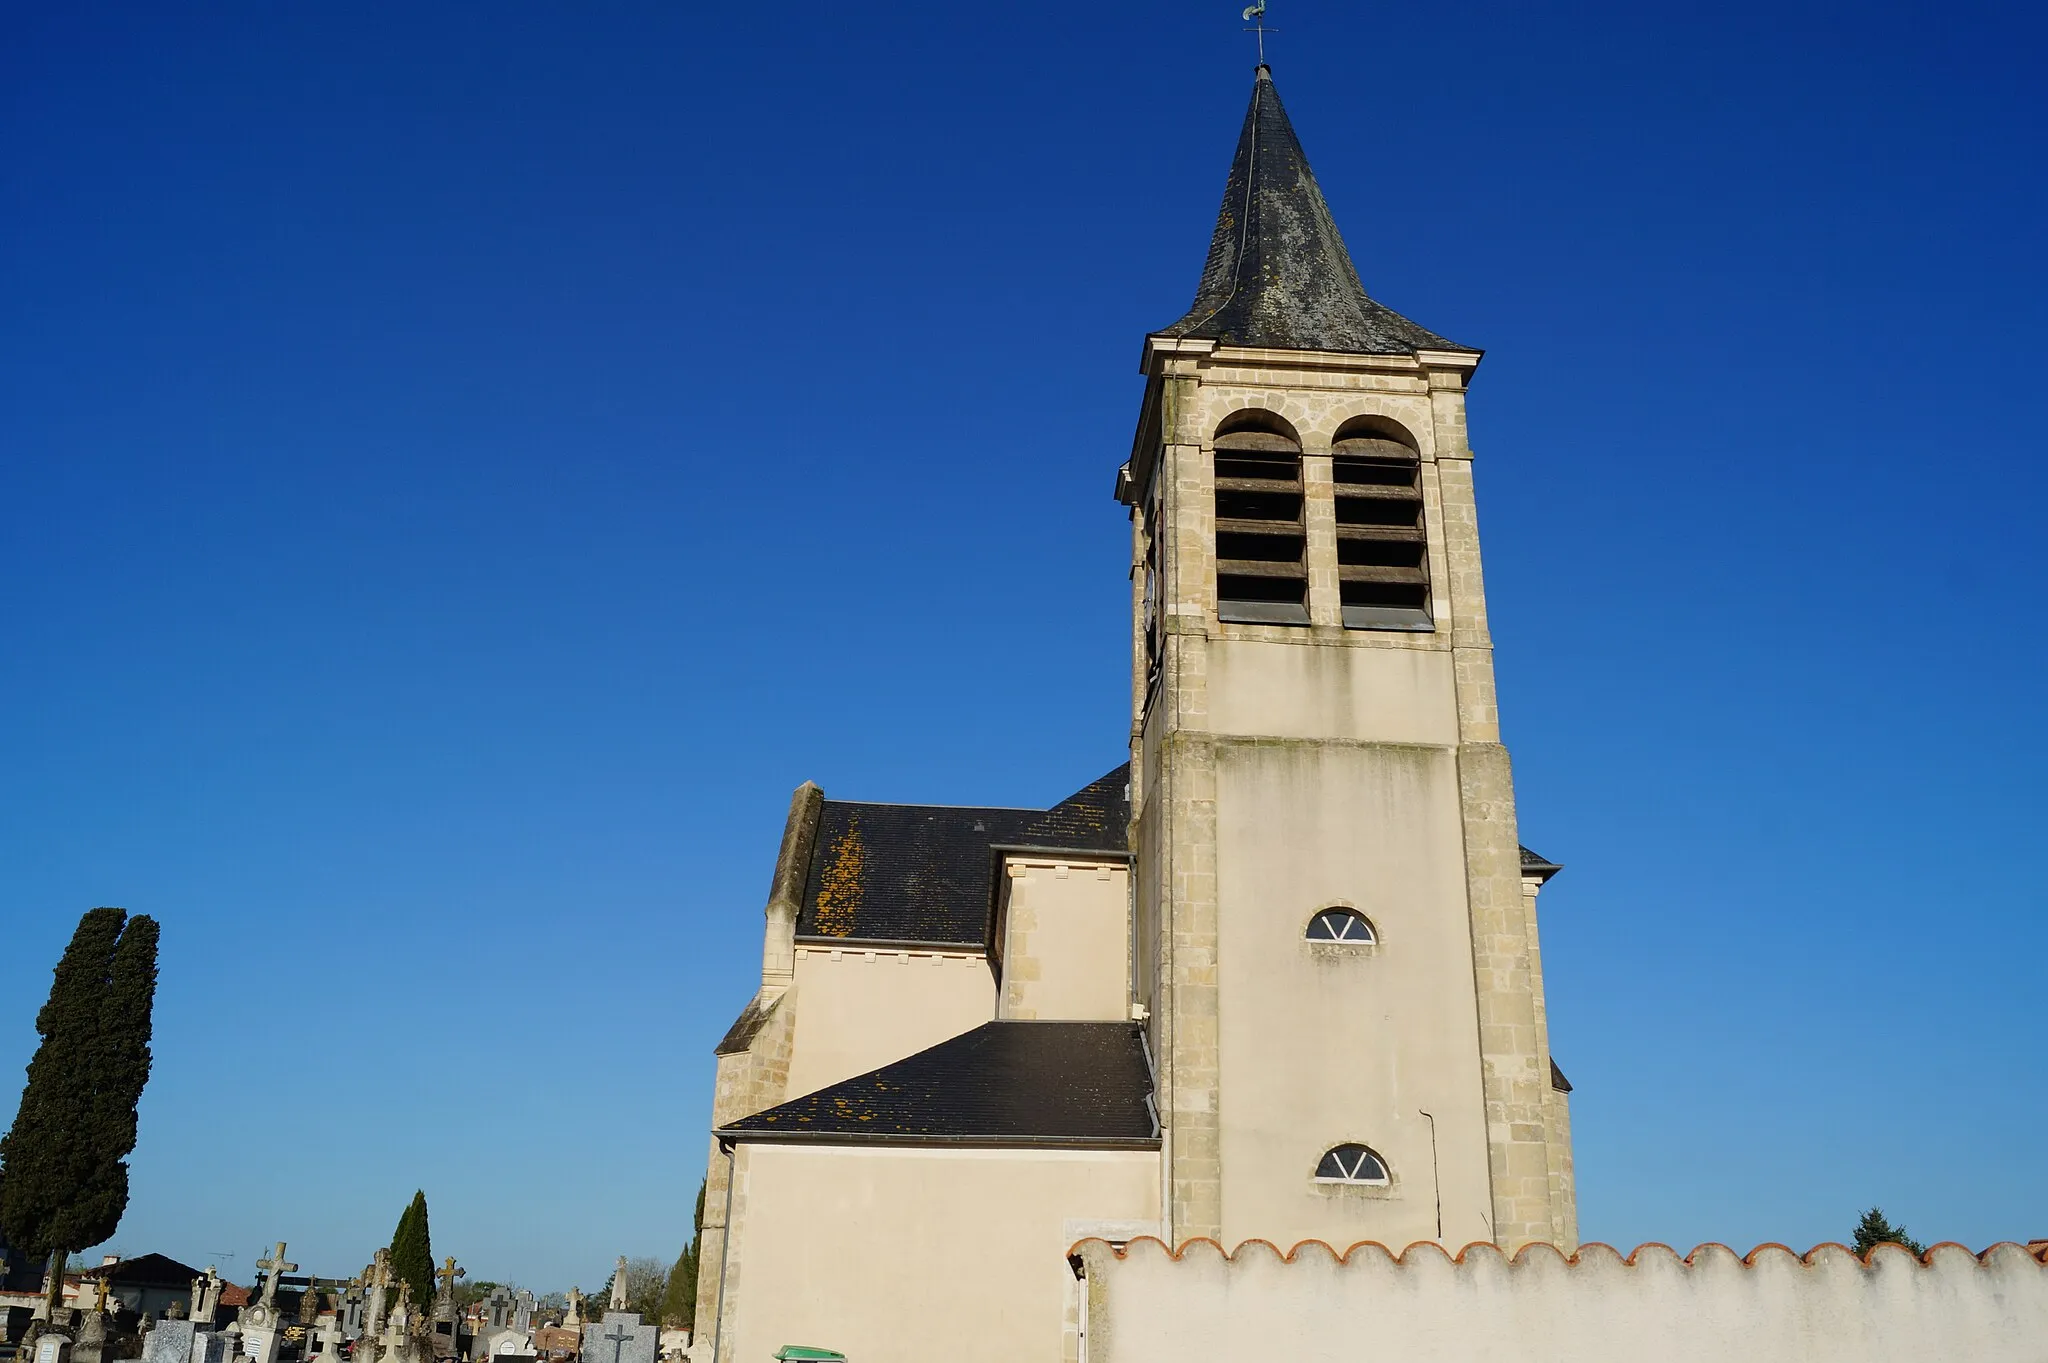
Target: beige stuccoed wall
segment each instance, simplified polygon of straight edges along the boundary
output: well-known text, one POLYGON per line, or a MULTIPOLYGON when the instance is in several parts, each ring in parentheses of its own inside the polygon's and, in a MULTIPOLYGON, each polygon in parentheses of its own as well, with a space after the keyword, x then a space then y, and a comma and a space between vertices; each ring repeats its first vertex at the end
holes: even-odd
POLYGON ((1980 1260, 1960 1246, 1937 1246, 1924 1264, 1897 1247, 1880 1247, 1867 1265, 1841 1246, 1825 1246, 1803 1259, 1776 1245, 1757 1250, 1747 1264, 1722 1246, 1705 1246, 1684 1261, 1663 1246, 1645 1246, 1628 1263, 1605 1246, 1590 1246, 1572 1263, 1548 1246, 1532 1246, 1511 1263, 1489 1246, 1472 1247, 1455 1263, 1435 1245, 1412 1247, 1398 1262, 1378 1245, 1356 1246, 1342 1262, 1326 1246, 1300 1246, 1289 1263, 1267 1245, 1243 1245, 1230 1260, 1213 1244, 1187 1245, 1177 1263, 1157 1241, 1139 1240, 1120 1258, 1100 1240, 1082 1246, 1086 1275, 1086 1363, 1184 1363, 1190 1359, 1397 1359, 1404 1363, 1463 1363, 1488 1357, 1535 1363, 2038 1363, 2048 1356, 2048 1267, 2017 1244, 1995 1247, 1980 1260))
POLYGON ((745 1263, 736 1293, 730 1286, 717 1363, 762 1363, 786 1343, 834 1348, 860 1363, 1014 1363, 1019 1359, 1052 1363, 1072 1353, 1068 1335, 1073 1280, 1064 1253, 1091 1223, 1120 1220, 1157 1223, 1156 1152, 748 1144, 736 1150, 738 1191, 747 1211, 731 1251, 745 1263))
POLYGON ((1222 1238, 1386 1240, 1398 1243, 1437 1237, 1436 1207, 1441 1192, 1444 1237, 1454 1243, 1492 1238, 1488 1165, 1463 872, 1458 779, 1454 752, 1441 747, 1277 740, 1218 743, 1216 760, 1221 1104, 1222 1238), (1345 1187, 1315 1182, 1315 1165, 1327 1148, 1360 1142, 1382 1155, 1393 1178, 1390 1188, 1345 1187), (1370 920, 1380 941, 1371 947, 1310 942, 1304 932, 1314 913, 1333 904, 1355 908, 1370 920))
POLYGON ((1011 1019, 1122 1020, 1129 1016, 1130 915, 1128 866, 1122 863, 1065 862, 1030 856, 1006 857, 1001 919, 1002 947, 1002 1017, 1011 1019))
POLYGON ((1219 639, 1208 646, 1209 725, 1216 733, 1314 739, 1367 740, 1452 746, 1459 740, 1451 653, 1410 648, 1314 647, 1309 636, 1297 643, 1247 639, 1219 639))
POLYGON ((986 958, 976 953, 825 947, 799 944, 796 951, 795 994, 802 1006, 789 1061, 786 1101, 909 1056, 979 1026, 995 1017, 995 984, 986 958))

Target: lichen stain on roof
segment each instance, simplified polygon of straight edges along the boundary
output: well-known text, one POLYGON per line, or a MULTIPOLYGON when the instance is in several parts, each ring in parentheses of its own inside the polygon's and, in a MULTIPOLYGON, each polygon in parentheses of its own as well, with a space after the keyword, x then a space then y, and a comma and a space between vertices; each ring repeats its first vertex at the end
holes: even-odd
POLYGON ((800 939, 939 944, 986 948, 993 914, 995 846, 1022 846, 1096 852, 1127 847, 1128 769, 1122 765, 1049 809, 905 805, 824 800, 807 872, 797 930, 800 939))
POLYGON ((853 933, 862 901, 866 852, 856 815, 850 820, 846 829, 832 844, 821 877, 815 904, 815 933, 823 936, 846 937, 853 933))

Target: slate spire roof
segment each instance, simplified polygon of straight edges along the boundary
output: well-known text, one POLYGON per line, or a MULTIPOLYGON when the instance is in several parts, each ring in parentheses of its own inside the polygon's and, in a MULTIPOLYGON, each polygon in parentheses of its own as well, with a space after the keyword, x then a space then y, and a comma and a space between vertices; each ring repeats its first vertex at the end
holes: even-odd
POLYGON ((1211 246, 1193 306, 1182 319, 1154 335, 1212 340, 1250 347, 1405 356, 1424 349, 1471 351, 1419 326, 1368 297, 1279 98, 1268 67, 1261 65, 1222 201, 1211 246))

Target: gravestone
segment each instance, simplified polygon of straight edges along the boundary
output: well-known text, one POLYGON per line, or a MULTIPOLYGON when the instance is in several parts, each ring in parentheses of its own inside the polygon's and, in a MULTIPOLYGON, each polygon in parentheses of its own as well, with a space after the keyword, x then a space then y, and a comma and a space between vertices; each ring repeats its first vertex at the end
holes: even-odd
POLYGON ((142 1340, 142 1351, 140 1363, 191 1363, 198 1332, 197 1323, 189 1320, 165 1320, 158 1323, 142 1340))
POLYGON ((387 1316, 389 1290, 394 1278, 388 1249, 378 1249, 375 1254, 368 1276, 369 1299, 359 1338, 367 1337, 374 1343, 384 1330, 387 1316))
POLYGON ((359 1338, 363 1332, 364 1310, 365 1299, 362 1278, 351 1279, 341 1299, 337 1314, 339 1327, 345 1340, 359 1338))
POLYGON ((412 1322, 409 1291, 402 1283, 399 1299, 386 1322, 383 1332, 373 1341, 360 1341, 354 1355, 354 1363, 366 1363, 373 1357, 377 1363, 425 1363, 431 1355, 414 1337, 409 1327, 412 1322), (364 1351, 373 1346, 371 1353, 364 1351))
POLYGON ((255 1267, 265 1271, 264 1285, 260 1298, 243 1309, 239 1317, 241 1354, 257 1363, 276 1363, 280 1341, 281 1326, 280 1313, 276 1298, 282 1276, 297 1269, 298 1265, 285 1261, 286 1242, 278 1242, 271 1256, 257 1261, 255 1267))
POLYGON ((193 1279, 189 1307, 189 1316, 203 1328, 209 1329, 217 1327, 219 1323, 220 1297, 224 1284, 215 1266, 209 1265, 204 1275, 193 1279))
POLYGON ((435 1301, 433 1305, 431 1330, 436 1358, 453 1359, 462 1356, 469 1341, 463 1326, 462 1314, 455 1305, 455 1286, 457 1279, 467 1275, 452 1256, 446 1256, 443 1267, 434 1274, 439 1282, 435 1301))
POLYGON ((110 1320, 104 1309, 105 1286, 103 1278, 99 1285, 100 1307, 84 1313, 71 1350, 71 1363, 103 1363, 110 1330, 110 1320))
POLYGON ((516 1333, 512 1323, 518 1302, 511 1289, 500 1286, 493 1289, 481 1302, 483 1320, 471 1337, 467 1356, 473 1360, 481 1360, 503 1353, 527 1352, 506 1347, 501 1341, 516 1333))
POLYGON ((229 1363, 233 1353, 229 1337, 214 1331, 202 1330, 193 1337, 190 1363, 229 1363))
POLYGON ((307 1363, 338 1363, 343 1337, 338 1318, 332 1314, 319 1318, 309 1343, 307 1363))
POLYGON ((50 1331, 42 1334, 35 1341, 33 1363, 69 1363, 73 1342, 61 1333, 50 1331))
POLYGON ((659 1363, 659 1326, 642 1323, 638 1313, 607 1312, 600 1323, 584 1325, 582 1329, 580 1363, 659 1363))

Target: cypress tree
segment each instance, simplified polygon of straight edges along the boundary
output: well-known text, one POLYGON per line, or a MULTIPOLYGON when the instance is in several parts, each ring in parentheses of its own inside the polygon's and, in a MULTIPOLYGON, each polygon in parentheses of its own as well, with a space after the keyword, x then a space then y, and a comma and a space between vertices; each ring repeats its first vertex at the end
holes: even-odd
POLYGON ((152 1011, 157 977, 158 926, 151 918, 139 915, 129 920, 112 955, 107 989, 101 1004, 94 1125, 101 1143, 100 1164, 83 1210, 93 1219, 85 1232, 87 1245, 102 1242, 114 1235, 129 1198, 129 1170, 125 1157, 135 1148, 138 1132, 138 1104, 151 1070, 152 1011))
POLYGON ((85 913, 54 973, 51 991, 35 1022, 41 1040, 32 1059, 15 1122, 0 1142, 0 1230, 17 1247, 51 1260, 51 1288, 58 1291, 65 1256, 111 1237, 125 1209, 128 1193, 126 1158, 136 1141, 136 1106, 149 1072, 150 1023, 156 972, 157 925, 151 919, 115 908, 96 908, 85 913))
POLYGON ((685 1246, 668 1276, 661 1311, 662 1322, 694 1330, 700 1259, 701 1231, 706 1192, 705 1186, 702 1182, 696 1200, 692 1238, 685 1246))
POLYGON ((427 1205, 423 1190, 418 1190, 398 1221, 390 1247, 391 1268, 396 1278, 410 1286, 413 1302, 424 1310, 434 1301, 434 1268, 427 1205))

